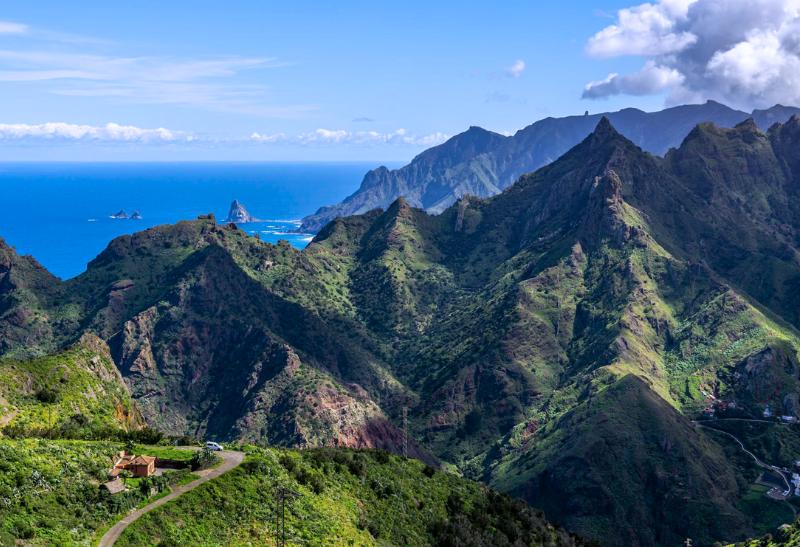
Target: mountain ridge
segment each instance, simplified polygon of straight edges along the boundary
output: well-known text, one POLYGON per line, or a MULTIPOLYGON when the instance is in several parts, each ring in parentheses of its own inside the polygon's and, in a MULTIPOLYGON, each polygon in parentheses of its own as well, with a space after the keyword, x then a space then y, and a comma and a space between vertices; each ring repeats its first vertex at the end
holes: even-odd
POLYGON ((324 207, 304 218, 300 230, 306 232, 318 232, 325 223, 336 217, 363 213, 375 208, 386 208, 396 197, 403 196, 413 205, 438 214, 462 196, 470 194, 480 197, 488 197, 511 185, 524 173, 531 172, 556 159, 581 140, 603 117, 607 117, 631 140, 656 155, 664 155, 671 147, 677 147, 695 124, 707 121, 729 128, 751 116, 764 131, 775 123, 785 121, 800 109, 778 105, 748 114, 709 100, 705 104, 679 106, 652 113, 630 108, 615 112, 558 118, 548 117, 519 130, 511 137, 496 136, 486 140, 484 149, 476 148, 473 154, 464 154, 460 143, 472 141, 478 129, 474 127, 418 155, 408 165, 396 170, 380 167, 366 174, 359 189, 339 204, 324 207), (449 155, 453 149, 459 150, 459 154, 449 155))
MULTIPOLYGON (((742 505, 757 474, 748 463, 729 458, 726 444, 691 424, 708 405, 734 400, 743 413, 759 416, 765 406, 790 415, 800 414, 800 338, 792 288, 800 279, 795 199, 798 192, 798 118, 763 132, 749 122, 730 129, 701 125, 664 158, 646 152, 601 118, 591 133, 560 157, 491 198, 464 197, 437 216, 399 197, 386 210, 333 220, 301 252, 284 243, 272 246, 207 217, 117 238, 78 278, 41 284, 42 298, 19 302, 37 305, 56 334, 41 347, 60 346, 88 330, 109 341, 111 353, 146 420, 173 434, 189 433, 300 446, 370 446, 402 450, 401 422, 407 408, 412 455, 442 462, 546 509, 547 517, 608 545, 662 545, 693 536, 701 543, 749 538, 766 523, 742 505), (602 449, 603 430, 609 438, 636 439, 637 458, 602 449), (663 501, 698 509, 662 513, 663 501), (615 529, 631 529, 625 536, 606 537, 615 529), (669 497, 673 482, 682 498, 669 497)), ((4 351, 24 350, 21 338, 4 351)), ((764 496, 752 502, 764 507, 773 502, 764 496)))

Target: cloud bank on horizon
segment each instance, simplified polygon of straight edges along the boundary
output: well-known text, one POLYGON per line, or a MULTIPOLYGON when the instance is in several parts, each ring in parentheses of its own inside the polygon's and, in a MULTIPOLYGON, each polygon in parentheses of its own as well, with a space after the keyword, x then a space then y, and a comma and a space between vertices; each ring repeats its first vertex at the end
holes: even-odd
POLYGON ((0 123, 0 142, 5 141, 19 142, 27 144, 62 142, 60 143, 80 142, 124 143, 133 144, 187 144, 210 145, 223 143, 254 144, 297 144, 301 145, 332 144, 362 144, 367 145, 394 144, 429 147, 440 144, 449 138, 448 134, 437 132, 425 135, 415 135, 402 128, 389 133, 370 131, 350 131, 343 129, 331 129, 319 128, 313 131, 291 135, 284 133, 273 133, 269 134, 254 132, 247 138, 216 138, 163 128, 144 128, 110 122, 102 126, 97 126, 59 122, 50 122, 39 124, 14 124, 0 123))
POLYGON ((645 58, 640 70, 627 74, 612 73, 600 80, 589 82, 583 90, 583 98, 598 99, 618 95, 646 95, 667 93, 667 104, 692 103, 712 99, 734 106, 747 108, 772 106, 777 103, 800 104, 800 0, 661 0, 654 3, 646 3, 620 10, 615 23, 599 31, 588 40, 585 51, 594 58, 607 58, 629 56, 645 58))
POLYGON ((39 124, 0 124, 0 141, 52 141, 56 140, 65 141, 102 141, 107 142, 146 143, 190 142, 194 140, 193 136, 185 132, 173 131, 164 128, 146 129, 134 126, 109 123, 103 126, 96 126, 55 122, 39 124))
POLYGON ((385 133, 374 131, 350 131, 342 129, 334 130, 320 128, 313 131, 291 136, 284 133, 266 134, 255 132, 251 134, 250 140, 257 143, 292 143, 304 145, 317 144, 398 144, 429 147, 440 144, 448 139, 450 135, 440 132, 436 132, 420 136, 409 134, 407 130, 401 128, 389 133, 385 133))

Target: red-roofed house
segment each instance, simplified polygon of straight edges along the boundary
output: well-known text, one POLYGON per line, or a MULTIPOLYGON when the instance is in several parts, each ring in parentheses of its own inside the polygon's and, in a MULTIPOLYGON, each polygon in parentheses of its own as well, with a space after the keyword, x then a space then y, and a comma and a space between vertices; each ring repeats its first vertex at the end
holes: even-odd
POLYGON ((120 452, 109 475, 110 478, 116 478, 124 470, 128 471, 136 477, 148 477, 155 474, 155 469, 156 457, 142 455, 136 456, 124 452, 120 452))

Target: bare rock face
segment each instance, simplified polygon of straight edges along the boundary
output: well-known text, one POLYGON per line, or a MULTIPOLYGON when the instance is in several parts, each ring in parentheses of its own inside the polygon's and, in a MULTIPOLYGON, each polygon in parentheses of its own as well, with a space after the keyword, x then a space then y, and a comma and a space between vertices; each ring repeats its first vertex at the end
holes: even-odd
POLYGON ((237 223, 243 223, 256 222, 258 219, 250 215, 244 205, 237 200, 234 200, 231 204, 228 215, 224 222, 237 223))

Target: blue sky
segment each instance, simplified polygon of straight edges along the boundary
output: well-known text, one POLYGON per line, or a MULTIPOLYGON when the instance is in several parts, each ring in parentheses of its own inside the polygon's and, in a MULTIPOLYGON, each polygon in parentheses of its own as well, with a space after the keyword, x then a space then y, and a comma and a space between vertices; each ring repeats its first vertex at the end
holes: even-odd
POLYGON ((0 8, 0 123, 13 137, 0 141, 0 160, 406 160, 425 148, 474 124, 501 132, 512 132, 542 117, 612 110, 630 106, 654 111, 665 105, 666 89, 655 88, 623 94, 617 89, 601 98, 581 98, 587 82, 639 69, 649 53, 588 55, 586 46, 591 37, 616 21, 617 11, 632 2, 419 2, 195 1, 191 2, 5 1, 0 8))

